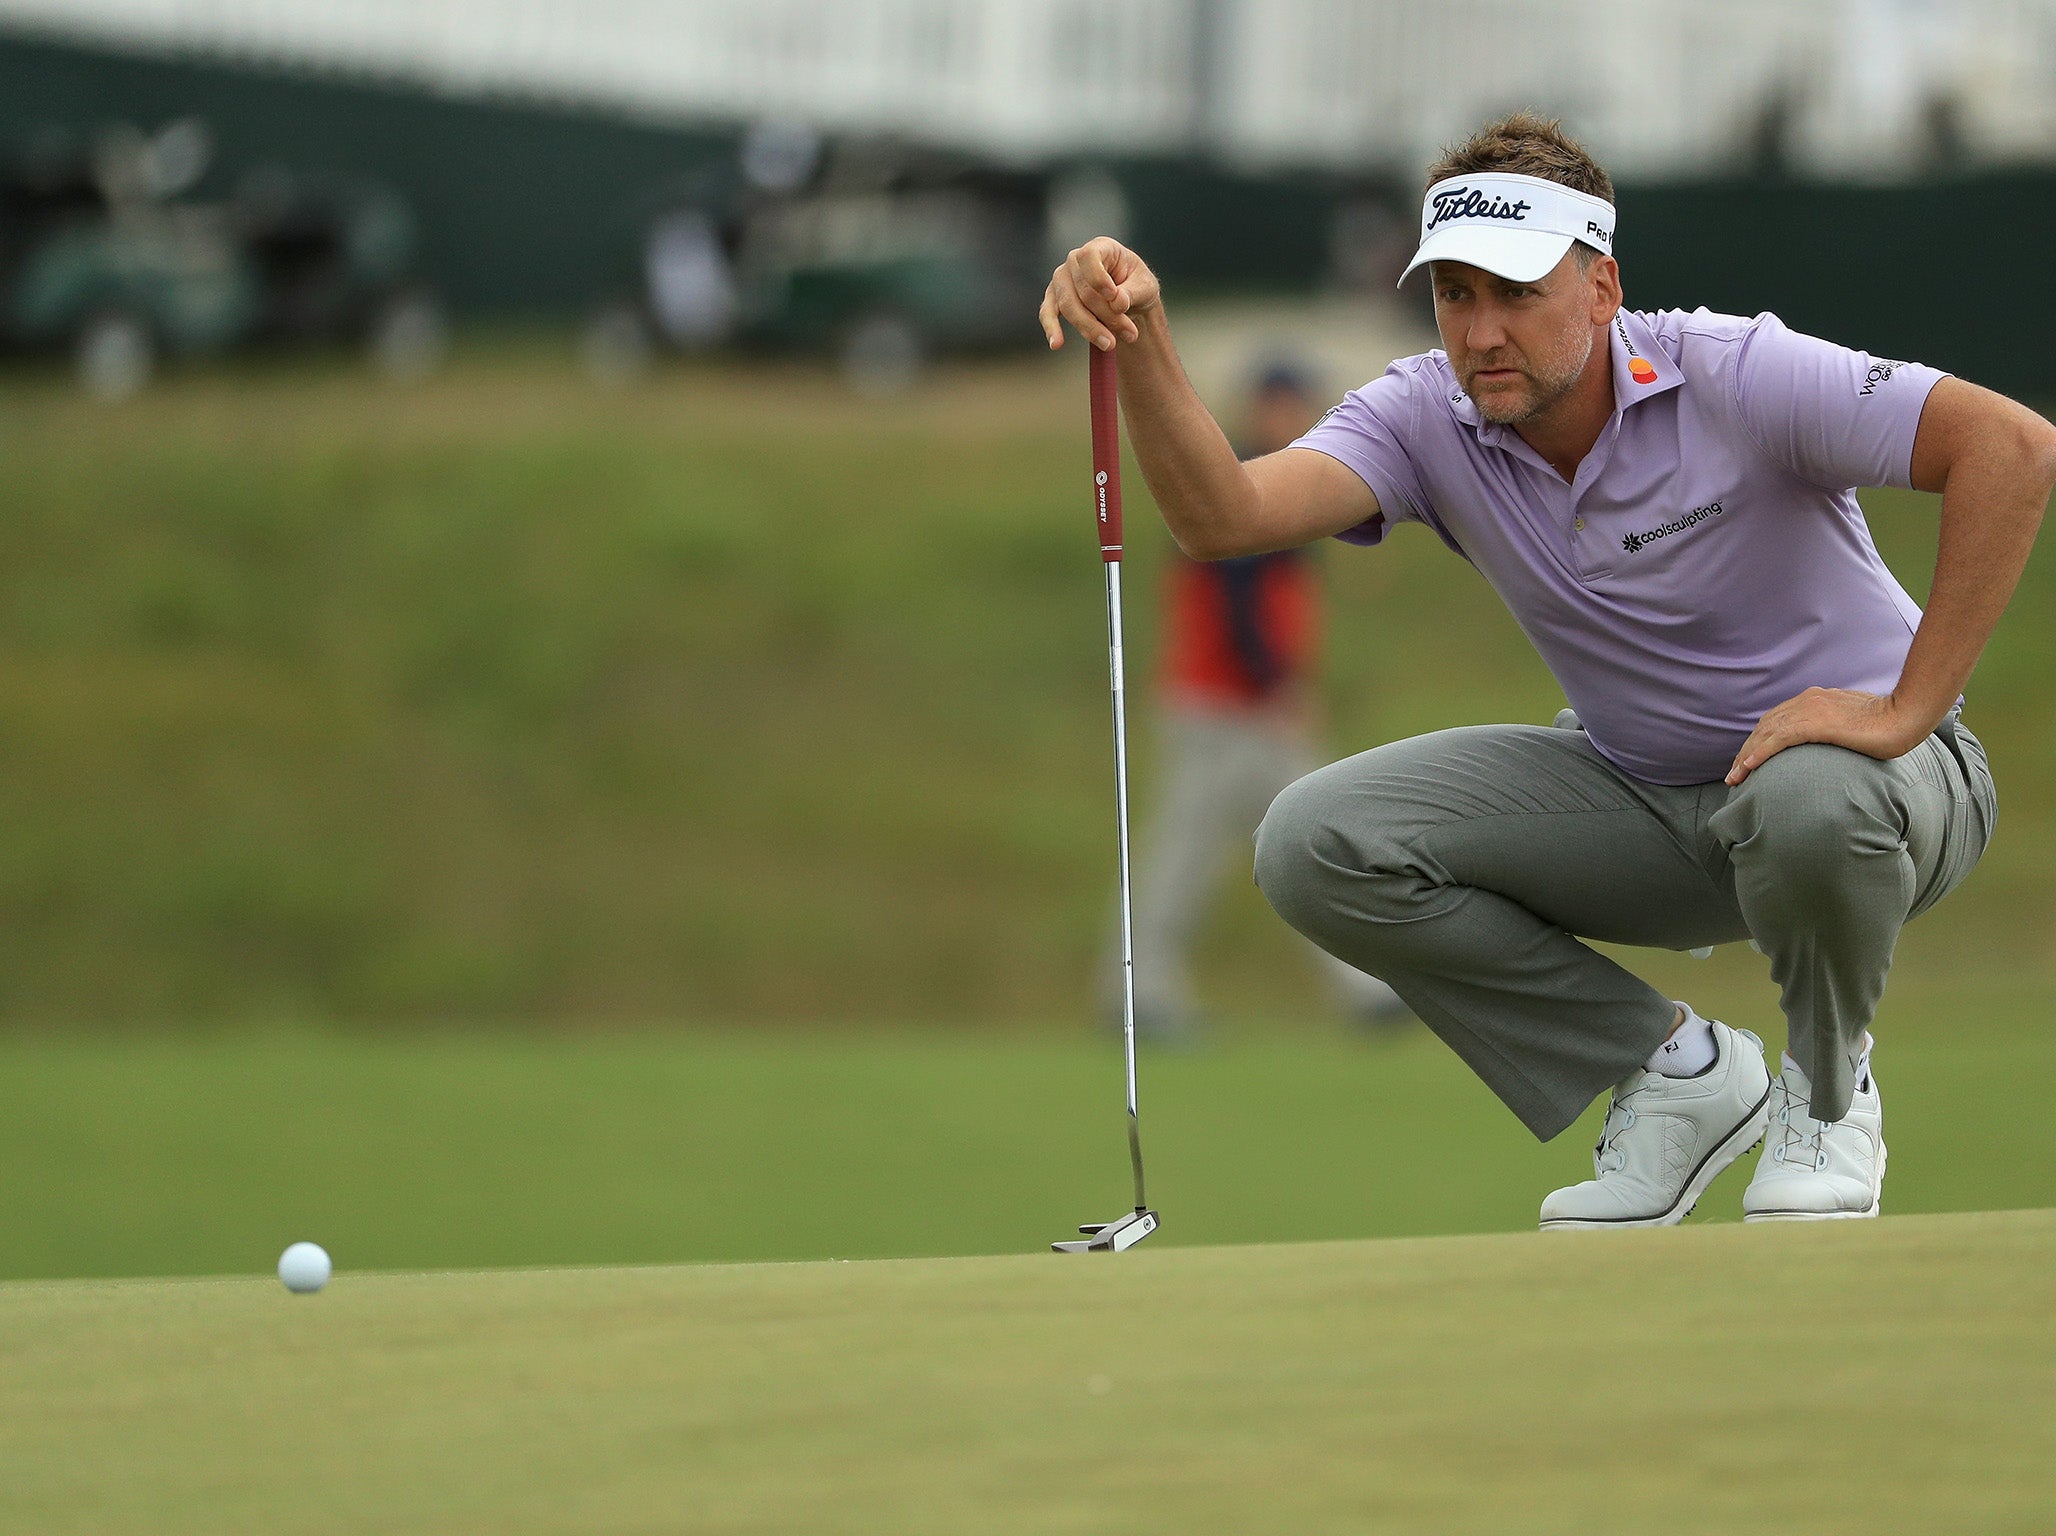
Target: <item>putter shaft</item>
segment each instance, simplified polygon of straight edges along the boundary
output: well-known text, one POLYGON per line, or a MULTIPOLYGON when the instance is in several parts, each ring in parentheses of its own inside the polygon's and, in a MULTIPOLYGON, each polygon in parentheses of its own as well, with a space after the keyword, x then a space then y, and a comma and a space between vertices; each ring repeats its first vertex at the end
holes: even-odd
POLYGON ((1119 910, 1122 978, 1122 1017, 1128 1133, 1134 1184, 1135 1209, 1139 1214, 1147 1209, 1138 1113, 1132 933, 1132 884, 1128 801, 1121 567, 1118 559, 1106 562, 1111 688, 1114 729, 1118 842, 1119 910))
POLYGON ((1121 572, 1122 555, 1117 370, 1113 352, 1094 349, 1090 355, 1090 393, 1095 497, 1106 581, 1110 683, 1115 752, 1122 1019, 1128 1137, 1134 1188, 1134 1211, 1113 1222, 1079 1227, 1084 1240, 1052 1243, 1059 1252, 1121 1252, 1156 1230, 1160 1220, 1147 1204, 1140 1138, 1137 1090, 1132 909, 1121 572))

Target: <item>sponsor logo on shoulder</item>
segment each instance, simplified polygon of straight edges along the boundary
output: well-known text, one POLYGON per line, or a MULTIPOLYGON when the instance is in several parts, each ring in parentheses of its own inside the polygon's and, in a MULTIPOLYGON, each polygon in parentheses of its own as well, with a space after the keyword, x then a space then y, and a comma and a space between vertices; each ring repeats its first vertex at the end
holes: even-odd
POLYGON ((1625 553, 1636 554, 1647 545, 1690 528, 1704 521, 1724 515, 1724 504, 1719 500, 1694 509, 1671 521, 1645 532, 1626 534, 1621 541, 1625 553))
POLYGON ((1534 206, 1526 200, 1513 201, 1501 196, 1492 196, 1464 186, 1459 186, 1437 193, 1431 201, 1435 211, 1427 226, 1428 233, 1447 220, 1471 218, 1524 222, 1526 214, 1534 206))
POLYGON ((1858 392, 1860 397, 1870 396, 1880 387, 1889 382, 1896 370, 1908 366, 1902 361, 1879 359, 1873 361, 1866 374, 1865 380, 1858 392))
POLYGON ((1638 354, 1626 328, 1622 312, 1617 310, 1615 320, 1617 333, 1624 349, 1628 355, 1630 376, 1636 384, 1646 386, 1656 382, 1658 375, 1652 364, 1638 354))

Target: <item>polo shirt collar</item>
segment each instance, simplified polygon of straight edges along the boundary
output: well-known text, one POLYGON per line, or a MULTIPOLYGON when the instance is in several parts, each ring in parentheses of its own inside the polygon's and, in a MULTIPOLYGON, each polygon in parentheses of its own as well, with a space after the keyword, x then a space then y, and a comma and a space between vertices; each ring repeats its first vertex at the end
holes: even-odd
POLYGON ((1612 359, 1616 416, 1637 403, 1680 386, 1685 376, 1674 361, 1659 347, 1656 336, 1641 316, 1623 307, 1617 311, 1609 330, 1612 359))
MULTIPOLYGON (((1615 398, 1614 416, 1618 417, 1631 406, 1680 386, 1685 376, 1658 344, 1653 331, 1639 315, 1622 307, 1608 329, 1615 398)), ((1452 382, 1449 403, 1454 417, 1475 431, 1482 445, 1504 446, 1517 435, 1513 428, 1484 421, 1470 397, 1452 382)))

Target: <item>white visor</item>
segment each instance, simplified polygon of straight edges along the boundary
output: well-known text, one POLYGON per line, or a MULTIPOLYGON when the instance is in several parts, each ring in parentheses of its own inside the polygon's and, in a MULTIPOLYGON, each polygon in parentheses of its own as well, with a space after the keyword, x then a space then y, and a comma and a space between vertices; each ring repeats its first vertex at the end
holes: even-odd
POLYGON ((1444 179, 1429 188, 1424 198, 1420 246, 1399 280, 1430 261, 1454 261, 1478 267, 1513 282, 1534 282, 1555 268, 1576 240, 1610 256, 1615 222, 1613 205, 1550 180, 1508 173, 1485 173, 1444 179))

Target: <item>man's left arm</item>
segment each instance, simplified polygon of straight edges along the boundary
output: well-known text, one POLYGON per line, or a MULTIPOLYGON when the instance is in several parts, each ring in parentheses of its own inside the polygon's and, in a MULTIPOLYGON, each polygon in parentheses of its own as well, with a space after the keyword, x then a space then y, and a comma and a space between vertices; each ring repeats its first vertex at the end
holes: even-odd
POLYGON ((1883 760, 1901 756, 1923 741, 1945 717, 1967 682, 2023 571, 2056 480, 2056 425, 2005 397, 1951 376, 1936 381, 1923 406, 1912 450, 1911 480, 1915 489, 1942 493, 1938 556, 1929 598, 1897 684, 1889 695, 1813 687, 1767 712, 1740 750, 1725 780, 1734 786, 1778 751, 1809 741, 1840 745, 1883 760))

